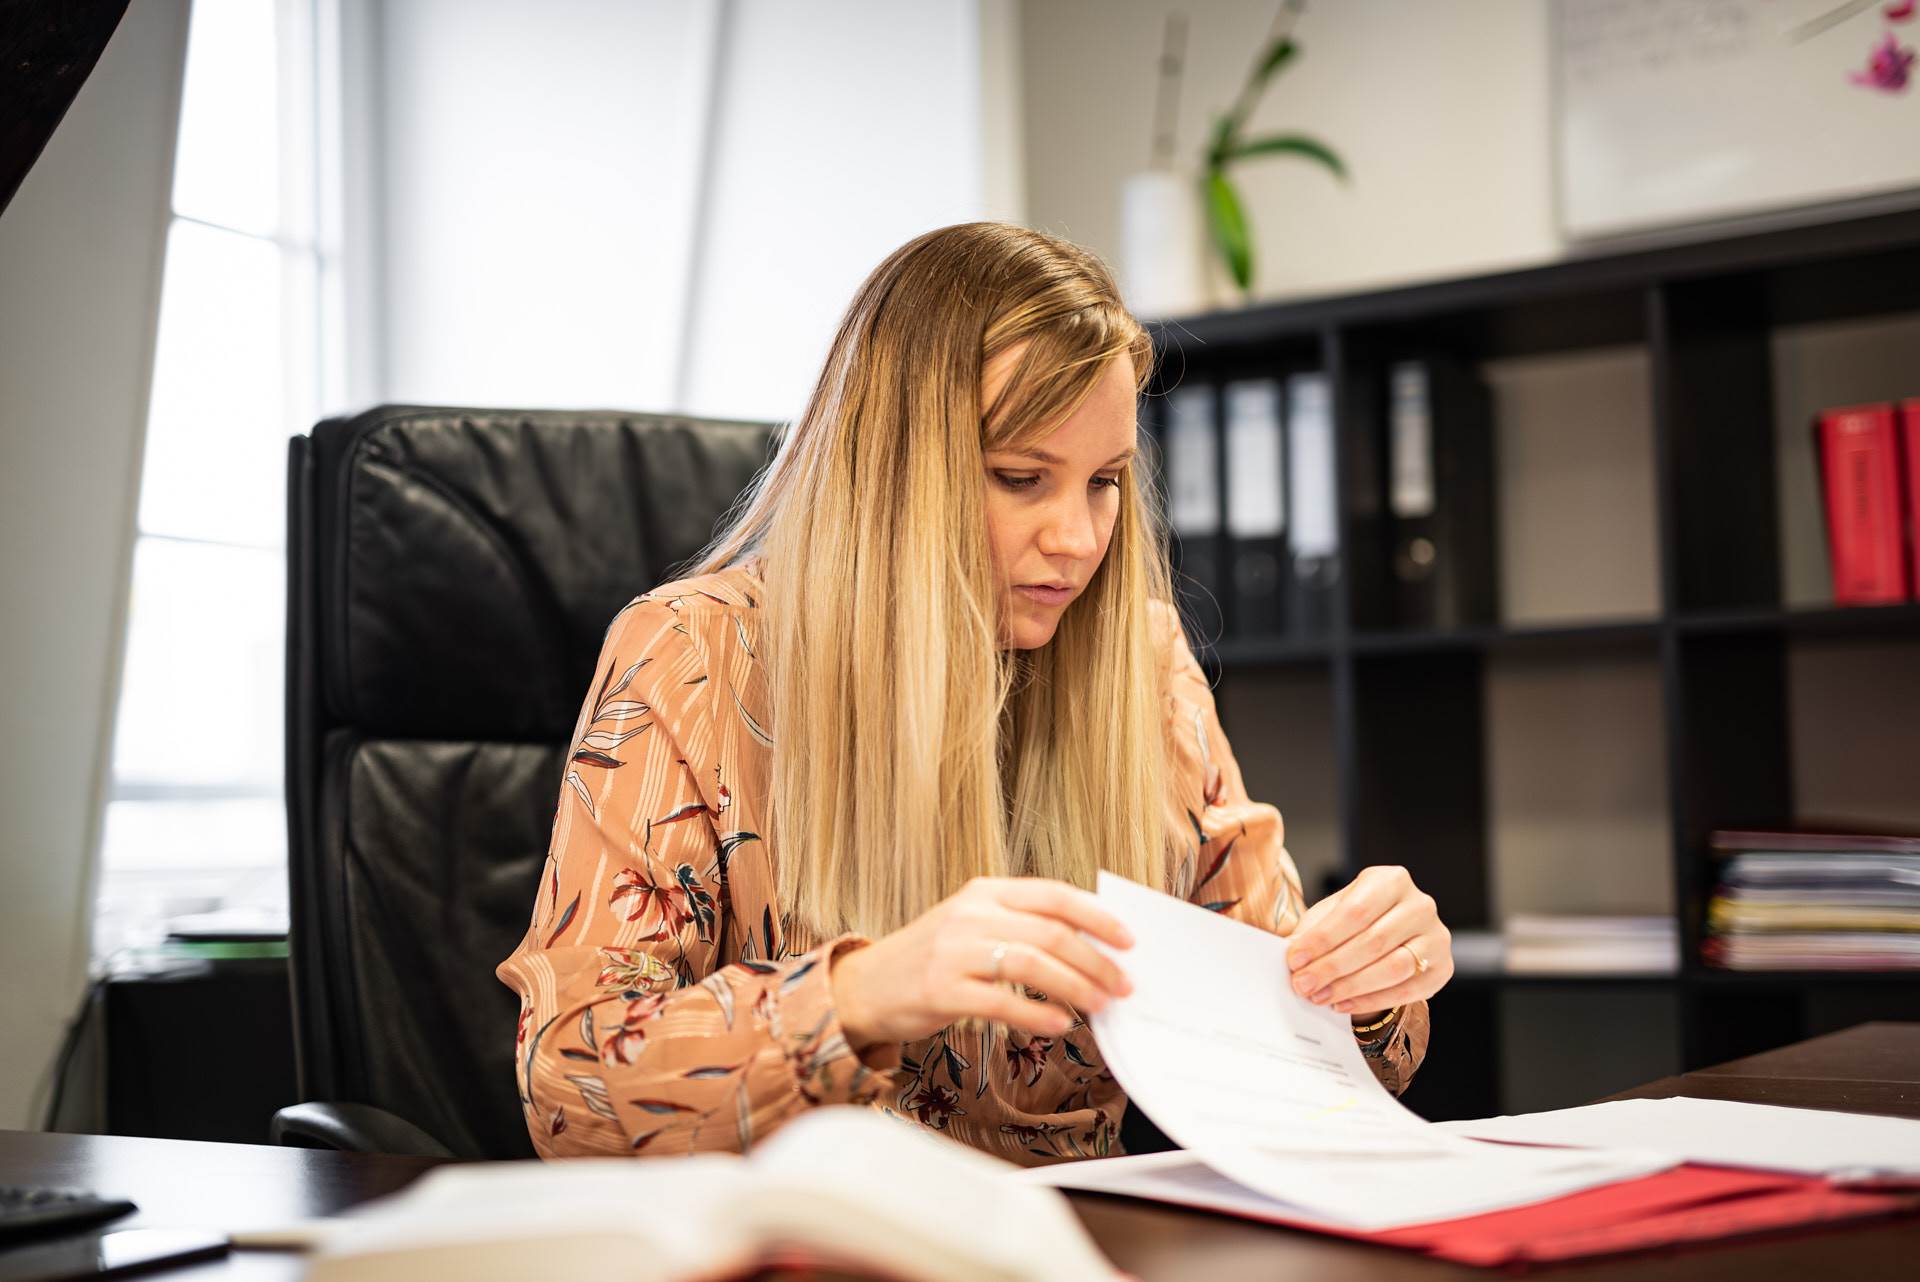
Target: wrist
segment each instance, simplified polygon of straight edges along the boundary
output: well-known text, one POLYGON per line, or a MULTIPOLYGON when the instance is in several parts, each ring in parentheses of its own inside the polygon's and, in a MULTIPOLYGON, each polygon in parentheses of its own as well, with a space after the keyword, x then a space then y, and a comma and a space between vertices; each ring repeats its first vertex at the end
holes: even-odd
POLYGON ((829 980, 835 1016, 850 1048, 857 1054, 871 1047, 878 1039, 871 1034, 864 1004, 861 999, 862 988, 860 978, 868 944, 860 944, 843 951, 829 962, 829 980))
POLYGON ((1397 1018, 1400 1008, 1396 1006, 1382 1011, 1368 1012, 1353 1012, 1350 1017, 1353 1030, 1357 1033, 1379 1034, 1397 1018))

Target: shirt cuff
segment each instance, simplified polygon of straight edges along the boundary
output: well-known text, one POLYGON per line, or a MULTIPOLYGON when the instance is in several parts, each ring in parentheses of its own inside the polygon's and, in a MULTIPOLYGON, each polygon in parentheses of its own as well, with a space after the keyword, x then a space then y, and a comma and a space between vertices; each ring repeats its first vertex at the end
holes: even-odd
POLYGON ((848 1042, 832 997, 831 967, 840 957, 872 942, 867 937, 850 933, 839 937, 792 961, 790 971, 777 986, 778 1021, 801 1094, 814 1104, 869 1103, 894 1081, 900 1050, 891 1044, 869 1047, 864 1055, 855 1052, 848 1042))

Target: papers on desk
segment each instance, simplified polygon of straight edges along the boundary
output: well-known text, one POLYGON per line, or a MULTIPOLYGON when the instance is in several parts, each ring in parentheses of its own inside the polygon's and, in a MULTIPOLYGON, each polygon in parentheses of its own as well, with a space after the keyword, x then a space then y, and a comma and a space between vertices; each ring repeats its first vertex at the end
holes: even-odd
POLYGON ((1023 1178, 1060 1187, 1116 1192, 1312 1224, 1371 1231, 1462 1217, 1543 1200, 1675 1166, 1678 1159, 1640 1152, 1531 1149, 1485 1143, 1439 1130, 1408 1110, 1378 1083, 1362 1056, 1346 1015, 1315 1005, 1291 991, 1284 939, 1104 872, 1096 889, 1101 900, 1134 934, 1134 948, 1108 951, 1133 982, 1135 991, 1090 1017, 1102 1055, 1131 1100, 1187 1153, 1064 1163, 1027 1172, 1023 1178))
POLYGON ((1827 1176, 1838 1183, 1920 1182, 1920 1121, 1831 1111, 1678 1097, 1616 1101, 1535 1114, 1443 1123, 1436 1128, 1459 1136, 1537 1144, 1639 1147, 1695 1162, 1827 1176))

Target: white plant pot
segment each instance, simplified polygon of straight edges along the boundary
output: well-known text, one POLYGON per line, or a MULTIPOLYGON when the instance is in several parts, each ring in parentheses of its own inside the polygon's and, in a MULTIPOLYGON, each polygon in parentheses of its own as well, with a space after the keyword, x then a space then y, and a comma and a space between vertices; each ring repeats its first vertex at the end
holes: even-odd
POLYGON ((1204 264, 1205 234, 1197 183, 1191 176, 1163 171, 1145 171, 1125 178, 1121 190, 1121 287, 1127 306, 1140 318, 1160 318, 1190 314, 1207 309, 1210 303, 1204 264))

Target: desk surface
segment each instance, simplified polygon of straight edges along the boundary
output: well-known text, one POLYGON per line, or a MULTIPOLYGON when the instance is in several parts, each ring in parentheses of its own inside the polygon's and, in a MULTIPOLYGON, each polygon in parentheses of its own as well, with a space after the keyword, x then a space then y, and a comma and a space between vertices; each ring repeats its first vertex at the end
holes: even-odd
MULTIPOLYGON (((397 1189, 434 1164, 432 1160, 138 1138, 0 1132, 0 1184, 70 1184, 125 1194, 142 1210, 116 1227, 255 1228, 331 1211, 397 1189)), ((1201 1277, 1217 1282, 1239 1279, 1392 1282, 1402 1279, 1491 1278, 1497 1274, 1291 1230, 1124 1199, 1074 1194, 1075 1208, 1113 1260, 1145 1281, 1201 1277)), ((1688 1095, 1920 1117, 1920 1024, 1877 1023, 1654 1083, 1612 1098, 1688 1095)), ((1555 1269, 1550 1273, 1587 1282, 1724 1279, 1731 1282, 1830 1276, 1851 1282, 1913 1277, 1920 1254, 1920 1220, 1908 1220, 1555 1269)), ((220 1261, 152 1274, 166 1282, 293 1282, 303 1267, 297 1256, 242 1251, 220 1261)))

